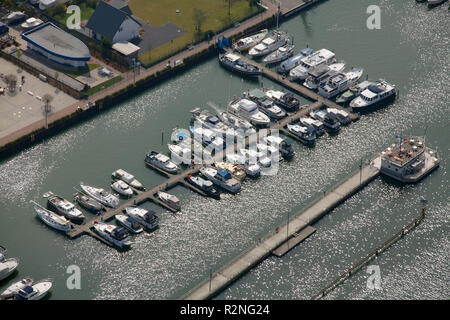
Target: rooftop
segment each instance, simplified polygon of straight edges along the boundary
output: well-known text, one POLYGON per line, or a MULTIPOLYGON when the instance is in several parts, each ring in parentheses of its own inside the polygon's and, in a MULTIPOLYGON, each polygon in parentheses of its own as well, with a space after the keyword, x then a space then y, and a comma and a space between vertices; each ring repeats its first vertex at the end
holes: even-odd
POLYGON ((51 23, 47 22, 33 29, 22 34, 23 39, 52 54, 65 58, 76 60, 82 60, 87 61, 91 58, 89 50, 87 46, 82 41, 68 33, 57 27, 51 23))
POLYGON ((413 159, 420 155, 425 149, 424 143, 422 138, 417 137, 408 138, 402 139, 401 143, 395 144, 392 145, 382 152, 382 161, 388 161, 393 164, 401 167, 408 163, 413 159))

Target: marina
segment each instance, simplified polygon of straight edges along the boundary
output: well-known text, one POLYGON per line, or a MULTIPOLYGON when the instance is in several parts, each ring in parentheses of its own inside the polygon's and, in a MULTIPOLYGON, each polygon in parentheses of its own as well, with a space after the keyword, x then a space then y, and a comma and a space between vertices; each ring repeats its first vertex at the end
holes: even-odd
MULTIPOLYGON (((124 296, 111 288, 125 285, 124 279, 118 279, 113 273, 129 270, 146 282, 154 280, 154 287, 145 288, 137 282, 129 285, 128 298, 182 298, 200 283, 207 280, 210 268, 219 276, 213 277, 211 298, 283 298, 283 291, 289 299, 309 298, 355 260, 348 243, 358 242, 357 254, 370 251, 371 243, 387 236, 381 231, 392 232, 388 225, 395 229, 411 219, 401 210, 422 196, 432 199, 430 225, 426 224, 423 232, 409 237, 414 245, 427 251, 422 257, 408 242, 382 258, 390 266, 408 263, 407 257, 416 256, 426 266, 436 262, 436 270, 442 267, 436 258, 436 243, 441 242, 443 198, 436 186, 446 186, 446 143, 442 140, 445 109, 443 95, 421 81, 421 73, 439 82, 446 78, 429 64, 441 61, 442 49, 433 47, 439 56, 427 55, 424 45, 418 45, 418 52, 406 50, 429 32, 426 27, 412 39, 400 34, 395 34, 400 40, 392 43, 388 40, 383 50, 374 44, 380 42, 377 34, 367 42, 363 37, 345 38, 346 25, 336 24, 329 12, 341 12, 332 2, 324 2, 308 15, 282 23, 282 28, 295 35, 297 49, 327 47, 353 65, 360 66, 375 79, 385 78, 402 92, 387 108, 360 117, 346 107, 324 98, 275 72, 277 67, 270 68, 256 81, 244 80, 221 68, 215 57, 142 94, 131 97, 127 101, 32 148, 24 150, 24 154, 1 162, 2 171, 15 173, 2 176, 5 193, 1 196, 5 206, 2 224, 23 226, 23 232, 35 234, 37 242, 28 246, 38 253, 52 244, 55 253, 42 254, 46 272, 57 275, 52 298, 119 298, 124 296), (203 110, 211 100, 225 111, 230 96, 242 94, 256 88, 293 93, 299 102, 297 111, 289 111, 277 104, 288 116, 269 124, 268 129, 279 129, 284 137, 289 136, 295 157, 280 164, 281 171, 277 177, 244 178, 241 191, 236 195, 224 192, 214 200, 202 183, 193 185, 188 179, 199 176, 200 167, 182 167, 177 173, 171 174, 143 160, 151 149, 166 155, 170 130, 177 126, 186 127, 191 117, 189 110, 199 107, 203 110), (349 178, 367 153, 379 152, 396 142, 394 134, 410 137, 422 134, 428 124, 427 136, 430 146, 439 146, 442 167, 419 184, 397 188, 384 177, 371 184, 361 193, 319 221, 296 231, 292 221, 285 229, 286 216, 290 221, 326 190, 334 190, 334 181, 349 178), (86 212, 86 224, 74 225, 67 237, 51 230, 37 219, 28 201, 33 199, 43 205, 42 194, 51 189, 69 200, 78 181, 110 191, 111 173, 122 167, 140 181, 145 190, 132 189, 134 194, 129 200, 121 196, 119 207, 102 210, 98 216, 86 212), (90 238, 107 243, 89 228, 95 221, 111 223, 116 215, 123 215, 126 206, 137 206, 156 212, 160 220, 159 228, 133 237, 132 249, 123 255, 90 238), (352 123, 346 128, 338 113, 334 113, 342 125, 339 134, 317 134, 315 148, 305 148, 287 129, 287 125, 315 126, 308 120, 317 111, 331 113, 334 108, 347 112, 352 123), (268 255, 238 276, 240 269, 235 266, 220 272, 233 259, 254 246, 258 238, 273 234, 277 225, 280 239, 289 234, 291 238, 280 242, 280 247, 268 246, 268 255), (64 267, 73 262, 82 268, 84 292, 68 292, 63 285, 64 267), (179 197, 181 209, 175 213, 156 196, 159 190, 179 197), (395 57, 385 65, 381 63, 394 47, 403 50, 402 59, 395 57), (312 226, 318 230, 297 246, 298 234, 312 226), (216 291, 221 275, 233 284, 216 291), (286 279, 287 273, 295 283, 305 278, 303 286, 290 287, 286 279), (156 271, 148 276, 136 267, 145 265, 156 271), (96 262, 92 267, 86 258, 75 254, 81 250, 96 262), (417 57, 420 63, 410 72, 406 69, 417 57), (368 55, 362 49, 365 45, 373 54, 368 55), (330 257, 329 261, 320 260, 320 255, 330 257), (282 253, 282 260, 275 256, 275 251, 282 253), (349 236, 339 239, 339 231, 349 236), (289 270, 296 265, 301 271, 289 270), (324 28, 318 28, 316 18, 324 28)), ((343 285, 327 298, 377 296, 351 284, 343 285)), ((386 21, 406 24, 404 19, 394 19, 399 8, 407 8, 408 13, 415 13, 419 6, 392 4, 386 10, 384 29, 392 27, 386 21)), ((429 291, 418 290, 410 296, 439 297, 439 288, 428 284, 416 274, 417 282, 429 291)), ((398 291, 399 283, 393 283, 377 294, 396 298, 411 292, 398 291)), ((20 256, 29 257, 19 246, 20 240, 5 229, 5 235, 20 256)), ((403 271, 389 268, 387 277, 401 277, 403 271)), ((31 260, 24 271, 27 276, 31 266, 40 264, 31 260)), ((36 280, 47 277, 40 271, 34 275, 36 280)), ((4 282, 0 291, 11 285, 4 282)), ((351 22, 351 10, 345 16, 351 22)), ((365 4, 355 6, 362 10, 365 4)), ((404 30, 412 28, 408 23, 404 30)))

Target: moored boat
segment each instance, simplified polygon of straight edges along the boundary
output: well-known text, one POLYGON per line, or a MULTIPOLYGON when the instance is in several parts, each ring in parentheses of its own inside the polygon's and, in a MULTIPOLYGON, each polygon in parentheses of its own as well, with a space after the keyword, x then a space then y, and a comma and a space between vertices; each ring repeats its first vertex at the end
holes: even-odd
POLYGON ((259 111, 258 107, 256 103, 250 100, 246 99, 239 99, 232 101, 229 105, 229 110, 236 115, 243 118, 247 120, 251 123, 258 126, 265 126, 269 125, 270 121, 269 117, 260 111, 259 111))
POLYGON ((279 48, 275 51, 268 55, 263 59, 263 63, 268 64, 273 64, 281 62, 287 59, 291 56, 293 55, 295 45, 286 45, 279 48))
POLYGON ((10 258, 8 259, 3 260, 5 261, 0 262, 0 280, 6 279, 8 277, 16 270, 19 264, 19 260, 16 258, 10 258))
POLYGON ((286 116, 286 112, 276 105, 273 100, 268 98, 263 90, 256 88, 251 90, 244 94, 245 97, 254 102, 258 105, 259 110, 265 114, 271 119, 276 120, 280 120, 286 116))
POLYGON ((312 90, 317 89, 320 83, 327 80, 328 78, 337 73, 342 71, 345 67, 345 63, 341 62, 342 63, 336 63, 329 65, 324 64, 317 67, 313 68, 308 71, 308 75, 303 85, 308 88, 312 90))
POLYGON ((227 170, 232 174, 233 178, 234 178, 240 181, 244 180, 246 176, 246 171, 235 164, 226 162, 215 162, 214 165, 216 168, 220 169, 222 168, 227 170))
POLYGON ((115 214, 115 219, 117 222, 119 224, 131 232, 131 233, 136 234, 141 233, 143 230, 142 226, 139 223, 136 219, 130 216, 123 215, 119 214, 117 214, 116 216, 115 214))
POLYGON ((155 151, 151 151, 150 153, 146 155, 145 162, 148 165, 152 165, 168 173, 172 174, 176 174, 180 171, 180 167, 171 161, 170 162, 170 158, 163 154, 155 151))
POLYGON ((125 197, 130 197, 133 195, 133 191, 128 184, 127 184, 121 180, 117 180, 111 184, 111 188, 115 191, 119 193, 121 195, 125 197))
POLYGON ((46 280, 42 280, 37 282, 31 286, 26 286, 18 291, 17 293, 13 295, 14 300, 40 300, 46 296, 49 292, 52 286, 52 281, 47 279, 46 280))
POLYGON ((315 143, 316 135, 314 130, 312 130, 308 127, 301 126, 297 124, 288 124, 287 127, 288 131, 292 133, 294 135, 304 144, 308 146, 313 146, 315 143))
POLYGON ((265 89, 267 90, 264 90, 267 97, 274 101, 277 105, 282 107, 286 112, 294 112, 298 110, 299 108, 299 101, 292 93, 288 92, 282 92, 284 91, 265 89))
POLYGON ((155 212, 151 210, 147 210, 143 208, 135 207, 127 207, 123 210, 125 210, 126 214, 132 217, 138 221, 144 228, 148 230, 152 230, 158 227, 159 225, 159 219, 155 212))
POLYGON ((363 69, 354 69, 346 73, 341 72, 337 73, 331 76, 325 81, 319 84, 318 89, 318 93, 323 97, 329 99, 334 97, 340 93, 346 90, 360 79, 363 73, 363 69))
POLYGON ((103 223, 96 223, 92 228, 97 234, 111 244, 118 247, 122 249, 127 249, 131 248, 131 241, 129 240, 129 236, 128 232, 125 228, 112 225, 103 223))
POLYGON ((0 299, 6 299, 11 297, 15 294, 20 290, 27 286, 31 286, 33 283, 33 279, 29 277, 25 278, 12 284, 5 290, 0 294, 0 299))
POLYGON ((112 173, 112 178, 118 179, 123 181, 129 185, 130 186, 138 190, 143 190, 145 189, 142 184, 141 182, 140 182, 131 174, 122 169, 118 169, 112 173))
POLYGON ((323 64, 330 65, 336 62, 335 54, 329 50, 325 49, 321 49, 304 58, 302 58, 299 65, 291 70, 290 71, 289 75, 292 80, 304 80, 307 76, 310 69, 318 66, 323 64))
POLYGON ((177 196, 161 191, 158 191, 157 193, 157 197, 163 202, 170 206, 172 208, 176 210, 180 210, 181 208, 181 203, 177 196))
POLYGON ((97 214, 104 210, 104 206, 99 202, 87 196, 80 192, 78 192, 74 194, 74 201, 84 208, 92 212, 97 214))
POLYGON ((210 167, 205 167, 200 169, 200 171, 206 178, 210 180, 216 185, 234 194, 238 193, 241 188, 241 183, 233 177, 229 171, 225 169, 217 169, 210 167))
POLYGON ((280 47, 286 44, 288 38, 286 33, 278 30, 274 30, 271 35, 267 37, 249 51, 248 54, 253 57, 261 57, 266 55, 276 50, 280 47))
POLYGON ((202 191, 208 196, 218 199, 220 199, 220 193, 215 187, 214 189, 214 184, 209 180, 203 178, 199 176, 195 176, 189 175, 186 179, 186 181, 196 187, 202 191))
POLYGON ((299 53, 284 61, 283 61, 277 69, 277 73, 285 74, 300 64, 301 60, 302 59, 312 54, 313 50, 313 49, 309 48, 305 48, 300 51, 300 53, 299 53))
POLYGON ((385 104, 390 100, 395 98, 397 93, 395 86, 392 85, 383 80, 379 80, 375 85, 369 85, 366 89, 361 92, 359 96, 350 102, 350 106, 353 112, 358 112, 360 113, 372 111, 385 104))
POLYGON ((85 218, 84 214, 76 208, 74 204, 65 199, 60 196, 53 194, 50 190, 42 196, 47 199, 47 208, 53 211, 59 215, 63 216, 69 220, 76 223, 82 223, 85 218))
POLYGON ((29 201, 34 204, 34 209, 38 216, 44 223, 50 227, 60 231, 66 232, 70 230, 71 226, 69 222, 66 218, 55 213, 45 208, 33 201, 29 201))
POLYGON ((233 49, 240 52, 246 51, 252 48, 259 43, 266 37, 268 33, 268 29, 263 29, 257 33, 240 39, 233 45, 233 49))
POLYGON ((118 206, 119 204, 119 198, 116 196, 107 191, 102 188, 98 188, 86 185, 82 182, 80 182, 80 186, 83 191, 84 192, 91 197, 102 204, 106 206, 114 208, 118 206))
POLYGON ((219 61, 220 65, 227 69, 237 73, 243 76, 252 77, 256 77, 262 74, 262 72, 258 67, 241 60, 239 56, 235 54, 231 53, 227 53, 225 54, 219 55, 219 61))

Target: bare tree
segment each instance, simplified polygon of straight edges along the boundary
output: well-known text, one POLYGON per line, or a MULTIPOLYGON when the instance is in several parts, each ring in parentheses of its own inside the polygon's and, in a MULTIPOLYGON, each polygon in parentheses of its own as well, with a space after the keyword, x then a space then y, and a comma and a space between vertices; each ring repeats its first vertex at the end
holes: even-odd
POLYGON ((48 128, 48 115, 51 111, 51 106, 50 104, 54 97, 49 94, 45 94, 42 99, 42 100, 44 103, 45 122, 45 126, 47 130, 48 128))

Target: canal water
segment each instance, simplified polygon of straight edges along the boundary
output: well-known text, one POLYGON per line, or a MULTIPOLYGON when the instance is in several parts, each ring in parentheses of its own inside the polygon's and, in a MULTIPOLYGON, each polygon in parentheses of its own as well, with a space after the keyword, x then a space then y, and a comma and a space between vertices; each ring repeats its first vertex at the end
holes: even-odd
MULTIPOLYGON (((20 257, 19 273, 14 278, 0 284, 0 290, 21 277, 31 276, 36 280, 51 277, 54 282, 52 299, 177 299, 235 257, 246 250, 285 221, 357 169, 360 163, 394 142, 396 135, 427 135, 427 143, 437 149, 442 160, 440 168, 418 184, 402 186, 380 178, 316 223, 317 233, 282 258, 268 258, 217 297, 221 299, 308 299, 360 259, 420 214, 420 198, 428 199, 426 218, 419 227, 371 263, 380 267, 381 290, 370 290, 367 285, 368 274, 365 268, 330 294, 328 299, 441 299, 448 298, 449 270, 449 152, 449 69, 448 50, 449 46, 448 11, 445 5, 428 11, 425 5, 401 1, 337 0, 325 2, 283 23, 281 27, 293 35, 297 49, 305 47, 333 49, 348 66, 363 67, 370 79, 384 78, 398 87, 401 95, 393 104, 346 127, 336 136, 323 136, 312 150, 295 143, 296 156, 292 162, 282 163, 278 175, 245 182, 238 196, 227 195, 219 201, 202 197, 182 187, 171 189, 182 201, 182 211, 174 215, 153 204, 143 205, 156 211, 161 220, 160 228, 152 233, 145 233, 133 238, 133 249, 122 254, 87 236, 72 240, 47 228, 35 215, 29 200, 45 203, 42 194, 50 190, 70 199, 80 180, 90 185, 108 187, 111 173, 119 167, 131 172, 148 187, 162 182, 164 178, 143 165, 145 154, 151 150, 167 152, 168 137, 175 126, 187 128, 191 109, 198 107, 207 108, 208 100, 223 106, 232 96, 259 86, 258 81, 242 80, 224 70, 212 59, 99 115, 0 163, 0 244, 8 248, 8 257, 20 257), (381 30, 368 30, 366 9, 372 3, 381 7, 381 30), (81 290, 69 290, 66 285, 67 268, 73 264, 81 269, 81 290)), ((279 87, 264 79, 264 87, 279 87)))

